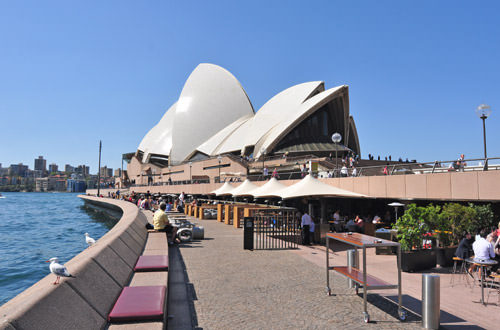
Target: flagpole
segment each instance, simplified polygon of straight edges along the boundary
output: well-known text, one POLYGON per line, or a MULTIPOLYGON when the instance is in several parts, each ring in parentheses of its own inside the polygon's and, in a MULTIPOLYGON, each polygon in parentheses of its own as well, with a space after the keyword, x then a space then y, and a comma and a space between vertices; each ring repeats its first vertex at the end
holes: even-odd
POLYGON ((97 193, 97 197, 100 197, 100 177, 101 159, 101 155, 102 143, 100 139, 99 148, 99 154, 98 177, 98 184, 97 182, 98 188, 97 193))

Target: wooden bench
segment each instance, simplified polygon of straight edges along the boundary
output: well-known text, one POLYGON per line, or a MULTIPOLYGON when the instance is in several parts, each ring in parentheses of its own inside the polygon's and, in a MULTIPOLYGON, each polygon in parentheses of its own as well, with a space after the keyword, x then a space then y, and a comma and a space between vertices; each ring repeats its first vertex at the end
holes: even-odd
POLYGON ((363 277, 363 272, 358 269, 353 267, 343 266, 334 266, 329 268, 335 271, 344 276, 347 277, 362 286, 365 286, 373 290, 378 288, 383 289, 394 287, 397 287, 397 285, 393 285, 378 278, 374 276, 367 274, 366 277, 366 283, 364 282, 363 277))

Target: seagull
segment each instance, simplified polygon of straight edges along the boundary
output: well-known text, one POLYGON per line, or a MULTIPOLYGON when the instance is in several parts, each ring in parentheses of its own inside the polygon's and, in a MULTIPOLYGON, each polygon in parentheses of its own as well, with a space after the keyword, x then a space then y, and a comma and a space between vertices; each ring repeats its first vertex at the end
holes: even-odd
POLYGON ((90 237, 88 233, 83 234, 86 236, 85 240, 89 247, 96 243, 95 239, 94 239, 91 237, 90 237))
POLYGON ((57 276, 56 280, 53 284, 55 285, 59 283, 60 277, 76 277, 72 275, 67 271, 66 267, 58 263, 58 261, 59 261, 57 257, 54 257, 50 259, 45 262, 50 262, 50 264, 49 268, 51 272, 52 273, 57 276))

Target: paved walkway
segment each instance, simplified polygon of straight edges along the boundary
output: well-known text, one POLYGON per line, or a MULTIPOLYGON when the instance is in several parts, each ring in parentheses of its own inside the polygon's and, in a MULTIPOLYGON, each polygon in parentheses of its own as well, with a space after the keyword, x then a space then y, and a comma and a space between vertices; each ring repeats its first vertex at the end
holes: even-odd
MULTIPOLYGON (((368 310, 373 323, 365 324, 362 316, 363 298, 354 294, 354 290, 348 289, 346 279, 332 272, 334 297, 326 295, 325 284, 324 253, 318 249, 305 248, 306 254, 313 256, 322 256, 323 264, 317 265, 311 258, 305 257, 300 252, 282 251, 253 251, 243 250, 243 231, 212 220, 194 221, 205 227, 205 240, 179 245, 181 263, 185 268, 187 302, 191 307, 192 329, 212 329, 421 329, 421 320, 419 315, 410 313, 406 322, 402 323, 397 318, 397 305, 387 299, 376 294, 370 294, 368 310)), ((172 306, 168 306, 169 314, 172 318, 168 322, 168 329, 175 329, 176 320, 182 315, 171 315, 172 306)))

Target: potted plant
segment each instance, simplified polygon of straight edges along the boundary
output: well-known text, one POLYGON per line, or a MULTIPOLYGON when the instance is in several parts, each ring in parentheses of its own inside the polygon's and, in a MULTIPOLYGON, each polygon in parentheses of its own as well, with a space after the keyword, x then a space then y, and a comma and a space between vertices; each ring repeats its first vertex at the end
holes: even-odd
POLYGON ((397 238, 401 246, 401 261, 402 271, 409 272, 433 268, 436 266, 436 253, 431 249, 422 249, 424 235, 430 231, 429 223, 428 219, 434 215, 439 210, 434 207, 420 207, 415 204, 410 204, 403 216, 399 218, 393 226, 397 231, 397 238))

